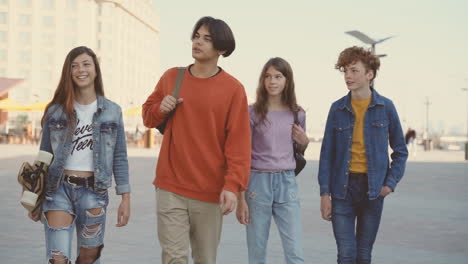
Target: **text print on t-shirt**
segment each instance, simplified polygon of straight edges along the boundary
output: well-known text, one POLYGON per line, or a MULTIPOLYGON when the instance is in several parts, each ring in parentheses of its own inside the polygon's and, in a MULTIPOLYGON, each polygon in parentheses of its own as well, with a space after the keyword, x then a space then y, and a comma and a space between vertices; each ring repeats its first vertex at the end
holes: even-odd
POLYGON ((77 126, 74 132, 74 138, 76 138, 72 141, 73 147, 71 154, 72 156, 75 150, 78 152, 87 148, 88 148, 93 151, 93 142, 92 138, 93 132, 93 128, 92 124, 85 124, 81 126, 80 125, 80 121, 78 118, 77 125, 77 126))

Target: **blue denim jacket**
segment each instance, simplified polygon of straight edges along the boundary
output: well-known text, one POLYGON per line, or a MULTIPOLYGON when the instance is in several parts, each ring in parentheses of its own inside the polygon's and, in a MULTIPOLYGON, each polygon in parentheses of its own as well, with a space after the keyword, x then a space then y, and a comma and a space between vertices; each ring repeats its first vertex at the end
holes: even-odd
MULTIPOLYGON (((97 96, 97 111, 93 117, 93 151, 94 173, 95 178, 94 189, 97 192, 105 191, 112 185, 112 175, 114 174, 117 195, 130 192, 129 177, 129 169, 128 165, 126 144, 122 114, 120 106, 101 96, 97 96)), ((52 105, 47 111, 42 133, 40 149, 51 153, 55 156, 49 168, 46 185, 46 193, 54 192, 62 181, 65 162, 72 148, 72 132, 75 129, 67 129, 67 117, 61 106, 57 105, 52 105)))
MULTIPOLYGON (((395 190, 397 183, 403 178, 408 153, 398 115, 394 105, 392 101, 380 95, 372 88, 372 98, 365 115, 364 122, 364 141, 367 161, 369 192, 369 199, 377 199, 382 187, 387 186, 395 190), (388 146, 389 142, 393 151, 391 155, 392 162, 389 164, 388 146)), ((329 194, 334 198, 344 199, 347 192, 353 133, 355 118, 351 103, 351 94, 350 94, 333 103, 329 112, 324 136, 321 149, 318 179, 320 187, 320 195, 329 194)))

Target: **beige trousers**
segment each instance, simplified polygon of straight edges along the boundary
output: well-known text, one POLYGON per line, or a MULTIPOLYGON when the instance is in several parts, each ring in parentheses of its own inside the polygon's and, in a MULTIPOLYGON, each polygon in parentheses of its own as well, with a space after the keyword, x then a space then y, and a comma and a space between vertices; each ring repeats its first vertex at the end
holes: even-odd
POLYGON ((162 264, 188 264, 188 257, 189 241, 192 251, 192 257, 194 264, 216 264, 217 249, 220 241, 222 226, 222 215, 218 204, 214 203, 205 202, 188 198, 159 188, 156 189, 157 219, 158 236, 162 252, 162 264))

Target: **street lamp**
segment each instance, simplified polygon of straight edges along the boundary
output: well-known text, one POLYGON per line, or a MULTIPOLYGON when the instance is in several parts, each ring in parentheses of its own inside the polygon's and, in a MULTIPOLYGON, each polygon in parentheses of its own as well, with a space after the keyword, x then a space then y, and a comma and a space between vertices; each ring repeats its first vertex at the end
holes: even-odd
MULTIPOLYGON (((387 37, 379 40, 375 40, 369 37, 365 34, 359 31, 355 30, 351 31, 344 32, 358 39, 367 44, 371 45, 371 49, 372 53, 373 54, 375 55, 375 48, 376 44, 382 43, 384 41, 394 37, 394 36, 387 37)), ((383 54, 379 55, 376 56, 380 57, 385 57, 386 55, 387 54, 383 54)))
POLYGON ((462 91, 467 92, 467 121, 466 125, 467 125, 466 137, 465 148, 465 160, 468 160, 468 88, 461 88, 462 91))

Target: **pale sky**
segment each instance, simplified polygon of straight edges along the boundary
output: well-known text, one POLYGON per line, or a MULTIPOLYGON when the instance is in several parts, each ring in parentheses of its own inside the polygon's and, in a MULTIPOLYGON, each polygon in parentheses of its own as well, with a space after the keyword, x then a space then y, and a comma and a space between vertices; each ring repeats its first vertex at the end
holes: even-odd
POLYGON ((353 1, 321 1, 309 0, 271 1, 240 0, 234 1, 216 0, 181 1, 153 0, 160 19, 160 63, 162 72, 171 67, 192 64, 190 35, 194 25, 200 17, 208 15, 225 20, 233 30, 236 40, 236 50, 229 58, 220 58, 219 65, 242 82, 249 97, 254 100, 260 71, 269 58, 279 56, 289 61, 294 71, 298 103, 307 110, 307 125, 309 132, 315 133, 323 131, 330 104, 347 93, 342 74, 333 68, 339 54, 344 49, 353 45, 367 46, 344 31, 358 30, 375 39, 397 36, 376 46, 377 54, 388 54, 381 61, 381 68, 376 80, 376 90, 394 101, 404 127, 410 126, 422 131, 425 125, 425 97, 431 101, 429 116, 431 127, 437 130, 442 128, 447 132, 456 131, 461 134, 466 132, 468 93, 460 89, 468 86, 468 1, 462 0, 437 1, 433 0, 353 1))

